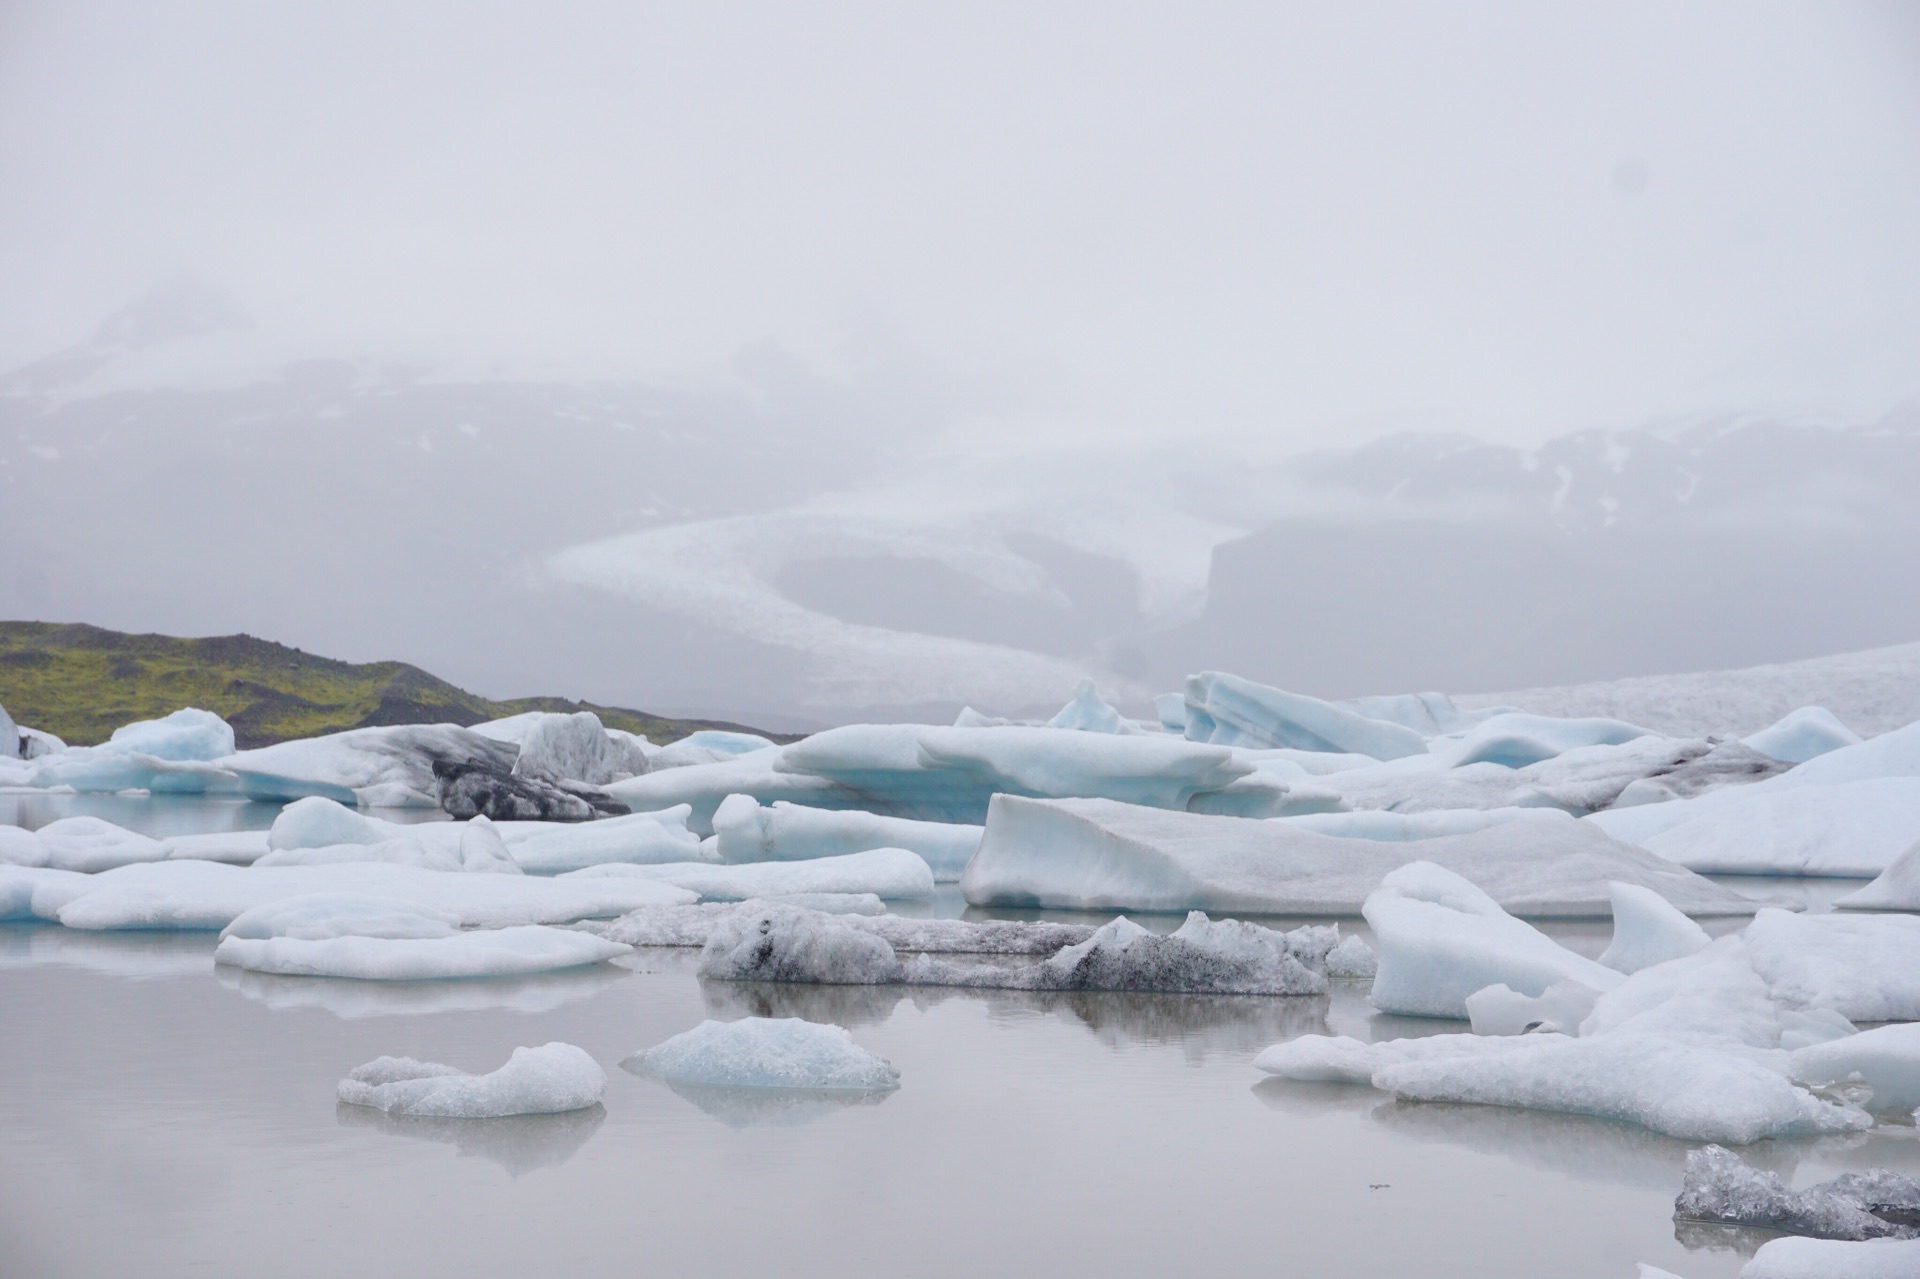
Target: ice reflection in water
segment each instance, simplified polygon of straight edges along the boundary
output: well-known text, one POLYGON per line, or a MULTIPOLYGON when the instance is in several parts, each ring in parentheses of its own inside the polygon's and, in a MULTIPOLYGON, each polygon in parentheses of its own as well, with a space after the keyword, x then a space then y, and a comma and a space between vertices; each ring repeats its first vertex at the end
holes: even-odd
POLYGON ((480 1157, 497 1164, 511 1176, 518 1177, 535 1170, 560 1166, 578 1154, 608 1117, 603 1104, 557 1114, 477 1119, 395 1116, 371 1107, 341 1103, 336 1108, 337 1121, 341 1127, 373 1130, 388 1135, 454 1146, 461 1157, 480 1157))
POLYGON ((275 1011, 318 1007, 344 1020, 488 1011, 534 1014, 548 1012, 592 997, 633 976, 627 969, 605 964, 523 978, 485 978, 438 981, 381 982, 257 973, 207 961, 221 985, 275 1011))

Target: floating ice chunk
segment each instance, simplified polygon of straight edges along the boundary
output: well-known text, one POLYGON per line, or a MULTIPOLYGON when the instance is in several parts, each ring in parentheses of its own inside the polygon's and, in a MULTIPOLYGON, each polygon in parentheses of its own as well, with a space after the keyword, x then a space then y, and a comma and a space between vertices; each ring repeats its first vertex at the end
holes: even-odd
POLYGON ((1771 790, 1810 785, 1830 785, 1843 782, 1885 777, 1920 777, 1920 721, 1853 745, 1844 746, 1810 759, 1767 783, 1771 790))
POLYGON ((306 797, 287 805, 276 817, 269 829, 267 843, 270 850, 313 848, 350 844, 377 844, 392 840, 397 832, 394 824, 367 817, 331 799, 320 797, 306 797))
POLYGON ((1369 1084, 1380 1069, 1405 1061, 1491 1056, 1505 1051, 1506 1042, 1500 1038, 1470 1034, 1444 1034, 1417 1038, 1368 1043, 1344 1036, 1305 1035, 1269 1047, 1253 1059, 1255 1068, 1272 1075, 1303 1082, 1369 1084))
POLYGON ((1386 841, 1329 837, 1291 823, 1170 812, 1102 800, 1043 801, 1004 795, 995 797, 980 848, 959 881, 969 904, 1093 909, 1169 910, 1328 915, 1352 915, 1387 873, 1412 861, 1429 860, 1472 878, 1508 910, 1532 916, 1600 916, 1611 911, 1610 880, 1653 888, 1685 911, 1701 914, 1748 914, 1754 903, 1639 849, 1619 844, 1581 822, 1509 822, 1466 834, 1426 840, 1386 841))
POLYGON ((730 1023, 711 1020, 636 1054, 623 1064, 634 1071, 674 1082, 740 1088, 842 1091, 884 1091, 899 1087, 900 1072, 884 1059, 856 1045, 845 1028, 800 1020, 751 1017, 730 1023))
POLYGON ((262 855, 251 865, 260 869, 335 865, 347 863, 378 863, 412 867, 438 872, 462 872, 465 868, 457 851, 424 844, 414 839, 402 837, 369 844, 347 843, 315 847, 300 847, 275 850, 262 855))
POLYGON ((392 1114, 452 1118, 479 1119, 580 1110, 598 1104, 608 1083, 603 1070, 584 1050, 566 1043, 551 1042, 541 1047, 517 1047, 506 1065, 490 1073, 476 1076, 441 1064, 386 1056, 354 1069, 338 1087, 338 1099, 349 1104, 376 1108, 392 1114))
POLYGON ((1336 837, 1396 841, 1421 840, 1471 833, 1513 821, 1562 823, 1574 820, 1569 813, 1556 809, 1506 807, 1491 809, 1432 810, 1416 813, 1403 813, 1381 810, 1318 813, 1280 818, 1300 828, 1336 837))
POLYGON ((983 820, 991 797, 999 793, 1041 797, 1104 796, 1162 808, 1184 810, 1197 793, 1219 789, 1255 770, 1230 750, 1154 734, 1112 735, 1043 727, 998 727, 963 729, 909 725, 853 725, 824 731, 781 750, 776 769, 829 779, 857 797, 854 802, 830 805, 931 820, 977 823, 983 820))
POLYGON ((832 917, 791 907, 772 905, 725 915, 715 922, 700 959, 699 976, 718 980, 796 982, 838 985, 898 984, 906 974, 891 944, 870 933, 840 924, 832 917))
POLYGON ((1858 1078, 1872 1088, 1871 1109, 1911 1111, 1920 1105, 1920 1021, 1879 1027, 1797 1049, 1791 1056, 1791 1075, 1797 1081, 1813 1085, 1826 1085, 1858 1078))
MULTIPOLYGON (((16 826, 0 825, 0 865, 8 865, 28 867, 44 867, 49 863, 50 852, 35 833, 16 826)), ((6 727, 0 724, 0 731, 6 727)))
POLYGON ((196 708, 184 708, 157 720, 136 722, 115 729, 108 743, 97 750, 146 755, 163 760, 212 762, 235 753, 235 737, 232 728, 216 714, 196 708))
POLYGON ((1326 970, 1331 978, 1371 980, 1377 973, 1377 955, 1370 945, 1358 935, 1346 935, 1326 956, 1326 970))
POLYGON ((495 824, 483 815, 469 819, 462 829, 458 849, 461 870, 472 873, 524 874, 523 869, 510 853, 495 824))
POLYGON ((1815 1044, 1822 1044, 1859 1033, 1852 1022, 1837 1013, 1827 1009, 1795 1010, 1779 1009, 1778 1016, 1781 1028, 1780 1048, 1790 1053, 1815 1044))
POLYGON ((1920 1020, 1920 917, 1908 915, 1808 915, 1767 908, 1759 912, 1744 934, 1755 969, 1771 988, 1775 998, 1791 1008, 1828 1008, 1853 1021, 1920 1020))
POLYGON ((651 765, 655 770, 734 759, 770 750, 777 750, 777 744, 764 736, 740 731, 708 729, 699 730, 651 752, 651 765))
POLYGON ((1767 728, 1743 738, 1745 744, 1772 758, 1797 764, 1842 747, 1859 744, 1863 739, 1844 725, 1833 713, 1822 707, 1810 706, 1797 709, 1767 728))
POLYGON ((1602 995, 1578 1031, 1583 1038, 1614 1034, 1649 1037, 1728 1050, 1761 1061, 1784 1076, 1784 1062, 1775 1051, 1782 1032, 1779 1011, 1741 936, 1720 938, 1696 954, 1640 970, 1602 995))
POLYGON ((1801 1191, 1790 1190, 1776 1174, 1751 1168, 1733 1152, 1714 1144, 1688 1153, 1683 1187, 1675 1202, 1675 1219, 1758 1228, 1822 1239, 1847 1240, 1910 1237, 1913 1232, 1873 1214, 1866 1201, 1876 1193, 1891 1194, 1898 1206, 1920 1211, 1920 1182, 1883 1171, 1864 1177, 1852 1175, 1801 1191))
POLYGON ((976 851, 983 831, 982 826, 910 820, 850 810, 834 811, 781 802, 764 807, 748 795, 734 795, 725 800, 714 813, 713 826, 721 859, 730 863, 813 859, 886 847, 905 848, 920 855, 933 870, 936 880, 955 880, 976 851))
POLYGON ((43 870, 14 869, 13 874, 33 877, 29 910, 34 916, 82 929, 177 928, 219 930, 248 910, 279 900, 320 892, 364 893, 455 914, 465 928, 567 923, 582 919, 614 917, 642 906, 688 903, 696 895, 668 884, 644 880, 602 879, 562 879, 476 874, 453 875, 406 866, 364 862, 275 868, 240 868, 202 861, 168 861, 128 866, 94 875, 69 875, 43 870))
POLYGON ((268 832, 263 830, 247 830, 167 837, 162 841, 167 859, 218 861, 233 865, 249 865, 268 852, 268 832))
POLYGON ((1554 1031, 1575 1036, 1581 1023, 1590 1015, 1601 992, 1583 983, 1569 980, 1555 983, 1538 996, 1525 996, 1500 983, 1487 987, 1467 997, 1464 1004, 1476 1035, 1510 1036, 1541 1031, 1554 1031))
MULTIPOLYGON (((1874 876, 1883 872, 1920 837, 1920 778, 1900 777, 1774 790, 1755 787, 1721 792, 1694 803, 1698 808, 1671 806, 1687 819, 1636 842, 1661 856, 1704 873, 1874 876)), ((1610 829, 1604 815, 1589 820, 1610 829)))
POLYGON ((75 816, 56 820, 40 828, 36 834, 47 855, 46 865, 59 869, 93 873, 136 863, 159 861, 167 856, 166 847, 159 841, 91 816, 75 816))
POLYGON ((766 862, 732 866, 691 863, 646 865, 604 864, 559 876, 562 882, 596 878, 648 879, 676 885, 698 893, 703 899, 733 901, 804 893, 871 894, 887 900, 918 900, 932 896, 935 887, 932 872, 923 859, 906 849, 882 848, 851 854, 792 862, 766 862))
POLYGON ((1551 759, 1575 748, 1618 745, 1654 734, 1649 730, 1617 720, 1599 718, 1567 719, 1509 711, 1489 717, 1462 734, 1457 744, 1437 748, 1455 767, 1485 762, 1516 769, 1551 759))
POLYGON ((1048 722, 1048 727, 1114 734, 1126 732, 1130 727, 1116 709, 1101 699, 1094 679, 1084 678, 1079 681, 1068 704, 1048 722))
POLYGON ((1335 704, 1274 688, 1218 671, 1188 677, 1185 695, 1185 732, 1188 740, 1225 745, 1292 748, 1357 753, 1384 760, 1427 753, 1423 734, 1386 720, 1370 718, 1335 704))
POLYGON ((1613 903, 1614 932, 1611 943, 1598 959, 1602 965, 1627 974, 1705 949, 1711 939, 1704 929, 1657 893, 1638 885, 1616 882, 1610 885, 1613 903))
POLYGON ((541 874, 558 874, 599 865, 681 863, 702 860, 701 839, 686 827, 692 810, 685 804, 653 812, 641 812, 580 824, 544 822, 507 822, 498 825, 513 860, 525 871, 541 874))
POLYGON ((1489 895, 1462 876, 1432 863, 1415 862, 1391 872, 1367 899, 1362 911, 1373 929, 1379 964, 1370 999, 1381 1011, 1408 1015, 1467 1018, 1467 997, 1490 985, 1503 984, 1525 996, 1538 996, 1557 983, 1571 980, 1601 992, 1619 984, 1621 975, 1558 945, 1539 931, 1506 913, 1489 895))
POLYGON ((568 714, 540 714, 521 725, 518 738, 519 754, 512 768, 515 775, 555 781, 572 780, 595 786, 645 773, 649 766, 646 754, 634 742, 608 734, 597 715, 585 711, 568 714))
POLYGON ((1899 855, 1869 884, 1836 900, 1836 907, 1865 910, 1920 911, 1920 839, 1899 855))
POLYGON ((15 921, 46 917, 36 913, 34 902, 37 895, 51 902, 83 889, 91 880, 91 876, 76 872, 0 862, 0 921, 15 921))
POLYGON ((1920 1240, 1880 1239, 1856 1242, 1787 1237, 1766 1241, 1740 1271, 1740 1279, 1910 1279, 1920 1272, 1920 1240))
POLYGON ((554 971, 598 963, 631 952, 629 947, 584 932, 537 925, 524 925, 498 929, 481 929, 434 937, 374 937, 349 934, 309 939, 285 935, 265 938, 224 937, 215 949, 215 962, 255 971, 285 975, 400 981, 510 976, 554 971))
POLYGON ((720 803, 733 794, 750 795, 764 805, 783 800, 816 808, 851 809, 874 806, 876 802, 826 778, 775 768, 785 753, 781 747, 771 747, 742 756, 671 766, 661 763, 670 746, 652 757, 653 768, 645 775, 607 785, 607 793, 636 811, 664 809, 684 804, 691 808, 686 826, 700 836, 713 835, 712 818, 720 803))
POLYGON ((65 787, 81 793, 110 793, 143 789, 155 793, 233 793, 237 788, 236 777, 218 766, 198 761, 169 761, 143 754, 111 750, 104 746, 75 748, 34 760, 20 784, 42 789, 65 787))
POLYGON ((254 939, 285 937, 306 941, 349 936, 394 939, 447 937, 458 931, 458 915, 391 899, 355 893, 318 893, 281 899, 240 914, 220 932, 221 940, 231 937, 254 939))

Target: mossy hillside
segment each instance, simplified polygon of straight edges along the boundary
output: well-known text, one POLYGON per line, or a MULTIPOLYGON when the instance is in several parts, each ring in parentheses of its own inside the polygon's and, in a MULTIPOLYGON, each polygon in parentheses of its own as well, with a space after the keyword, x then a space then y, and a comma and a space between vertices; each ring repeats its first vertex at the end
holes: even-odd
POLYGON ((596 713, 605 724, 667 743, 701 728, 742 728, 725 722, 671 719, 637 711, 547 697, 491 701, 402 662, 347 663, 245 635, 193 639, 151 634, 126 634, 84 624, 0 622, 0 702, 19 723, 53 733, 74 745, 98 744, 124 723, 158 717, 187 705, 217 712, 232 724, 242 749, 362 726, 447 722, 468 725, 532 710, 596 713))

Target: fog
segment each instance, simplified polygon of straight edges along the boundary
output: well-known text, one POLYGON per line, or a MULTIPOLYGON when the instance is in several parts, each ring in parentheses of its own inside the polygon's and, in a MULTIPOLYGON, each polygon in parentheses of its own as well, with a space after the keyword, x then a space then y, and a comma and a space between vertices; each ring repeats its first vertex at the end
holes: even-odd
POLYGON ((0 7, 0 615, 194 634, 244 630, 350 659, 404 658, 494 696, 545 692, 783 723, 1045 705, 1085 670, 1134 701, 1208 664, 1328 695, 1438 686, 1465 691, 1792 658, 1920 638, 1914 491, 1920 446, 1920 18, 1905 4, 1474 6, 40 5, 0 7))

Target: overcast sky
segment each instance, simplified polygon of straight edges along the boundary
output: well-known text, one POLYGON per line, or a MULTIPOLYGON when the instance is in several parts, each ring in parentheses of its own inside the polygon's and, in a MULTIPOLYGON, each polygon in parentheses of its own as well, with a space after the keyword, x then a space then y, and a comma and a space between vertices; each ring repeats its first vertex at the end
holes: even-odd
POLYGON ((183 275, 226 289, 277 349, 395 355, 519 373, 704 377, 751 343, 775 341, 829 372, 904 346, 939 364, 1015 388, 1030 407, 1073 429, 1161 434, 1241 430, 1291 445, 1343 441, 1391 428, 1442 428, 1525 442, 1575 428, 1729 410, 1870 416, 1920 391, 1920 8, 1899 3, 1502 5, 750 4, 39 4, 8 0, 0 25, 0 365, 63 348, 144 288, 183 275))

